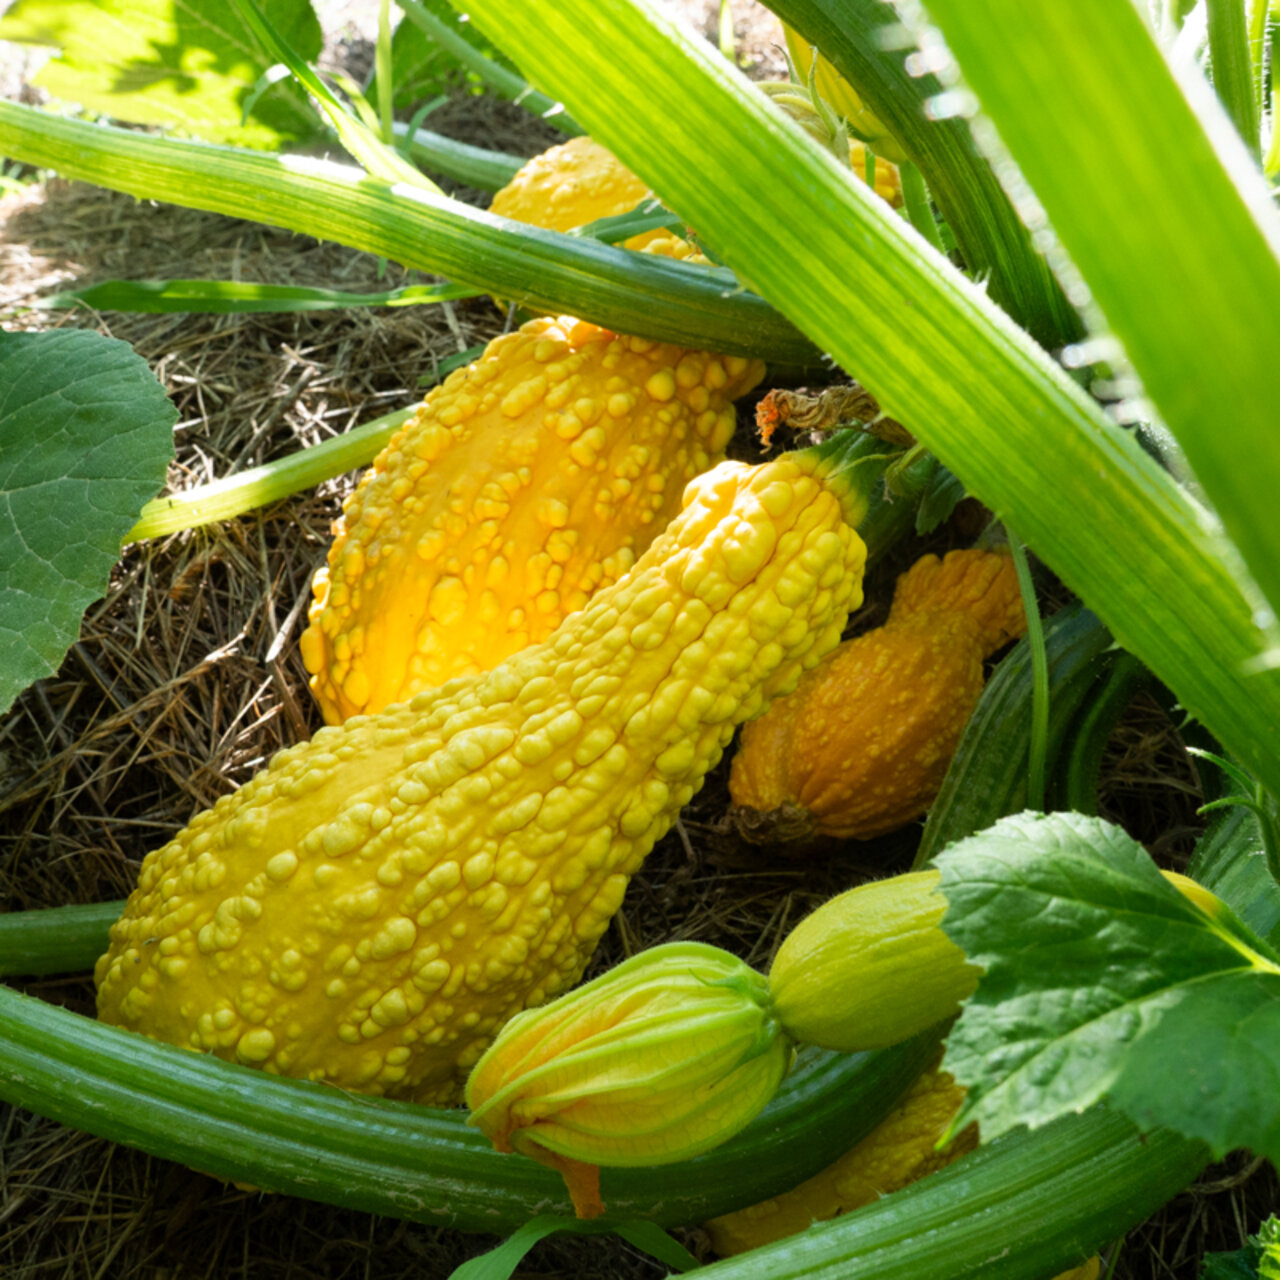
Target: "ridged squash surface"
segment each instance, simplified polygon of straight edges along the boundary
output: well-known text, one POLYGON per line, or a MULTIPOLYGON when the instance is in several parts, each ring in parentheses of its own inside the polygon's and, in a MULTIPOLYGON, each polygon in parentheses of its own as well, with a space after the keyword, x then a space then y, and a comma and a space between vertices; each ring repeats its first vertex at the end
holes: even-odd
POLYGON ((923 557, 900 577, 886 625, 845 642, 805 679, 792 695, 775 703, 763 717, 745 728, 731 768, 730 789, 738 829, 752 839, 831 837, 866 839, 894 829, 922 815, 933 800, 983 688, 983 659, 1025 629, 1025 618, 1012 557, 994 552, 965 550, 923 557))
POLYGON ((551 997, 576 981, 623 896, 629 878, 718 760, 736 729, 836 644, 849 609, 860 601, 865 548, 841 511, 847 481, 806 451, 754 468, 727 462, 689 484, 684 509, 624 579, 598 593, 551 636, 485 673, 457 679, 376 716, 357 716, 275 756, 270 766, 149 856, 96 971, 100 1017, 161 1039, 283 1074, 421 1102, 450 1103, 491 1036, 516 1011, 551 997))
POLYGON ((329 724, 384 708, 461 675, 487 670, 528 644, 543 641, 597 590, 618 580, 678 511, 686 482, 721 460, 735 424, 734 399, 760 382, 761 362, 711 354, 616 334, 570 317, 536 319, 491 343, 480 359, 449 377, 390 441, 344 506, 325 566, 315 575, 308 627, 300 641, 313 692, 329 724))

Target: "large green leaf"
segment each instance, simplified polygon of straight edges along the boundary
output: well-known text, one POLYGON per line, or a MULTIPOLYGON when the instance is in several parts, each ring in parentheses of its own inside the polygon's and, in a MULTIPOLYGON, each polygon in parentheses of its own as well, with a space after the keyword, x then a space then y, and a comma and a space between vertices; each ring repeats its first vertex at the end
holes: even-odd
POLYGON ((1205 1142, 1217 1156, 1242 1145, 1273 1159, 1280 1155, 1280 961, 1228 913, 1215 919, 1172 886, 1141 847, 1116 826, 1082 815, 1024 813, 953 845, 936 859, 949 905, 943 929, 985 973, 948 1039, 946 1066, 970 1092, 957 1126, 977 1119, 987 1140, 1020 1125, 1035 1127, 1107 1099, 1146 1130, 1163 1125, 1205 1142))
POLYGON ((1272 1214, 1262 1223, 1257 1236, 1250 1236, 1244 1248, 1233 1252, 1206 1253, 1201 1280, 1280 1280, 1280 1221, 1272 1214))
POLYGON ((122 540, 144 504, 163 485, 177 412, 142 360, 126 344, 88 331, 65 330, 42 334, 0 334, 0 714, 28 684, 55 671, 77 635, 83 610, 104 592, 122 540))
MULTIPOLYGON (((315 132, 317 122, 303 95, 291 84, 277 84, 258 97, 248 121, 241 125, 243 104, 274 59, 268 57, 225 0, 17 0, 0 20, 0 38, 56 47, 60 52, 35 76, 35 82, 56 97, 83 105, 110 118, 165 127, 183 134, 265 148, 315 132)), ((263 0, 263 5, 290 45, 310 60, 318 55, 323 37, 309 0, 263 0)))
MULTIPOLYGON (((554 5, 475 0, 465 6, 541 86, 561 95, 579 120, 696 227, 719 255, 874 393, 886 412, 911 428, 971 490, 999 512, 1102 618, 1120 644, 1145 662, 1269 786, 1280 789, 1280 672, 1243 673, 1265 644, 1253 619, 1257 590, 1203 511, 985 296, 709 49, 641 0, 560 0, 554 5)), ((1137 206, 1114 214, 1146 226, 1150 211, 1137 206)), ((1225 442, 1234 436, 1232 419, 1213 419, 1225 442)), ((1229 368, 1236 353, 1214 341, 1214 350, 1229 368)))

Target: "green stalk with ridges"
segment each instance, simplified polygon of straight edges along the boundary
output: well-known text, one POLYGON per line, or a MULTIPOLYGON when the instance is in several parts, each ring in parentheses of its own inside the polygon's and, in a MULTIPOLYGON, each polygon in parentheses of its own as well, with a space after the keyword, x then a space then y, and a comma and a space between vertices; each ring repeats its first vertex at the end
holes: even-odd
POLYGON ((1030 1132, 1018 1131, 893 1194, 800 1234, 701 1269, 706 1280, 849 1280, 850 1276, 885 1280, 1021 1280, 1052 1275, 1080 1263, 1164 1204, 1193 1180, 1209 1159, 1205 1147, 1163 1130, 1140 1137, 1128 1120, 1099 1106, 1030 1132))
POLYGON ((266 464, 209 483, 152 500, 143 507, 139 520, 122 541, 126 544, 231 519, 370 463, 414 410, 413 406, 381 417, 334 438, 266 464))
POLYGON ((943 101, 944 87, 934 74, 910 75, 894 7, 880 0, 772 0, 771 8, 820 51, 880 119, 922 175, 972 274, 988 281, 992 299, 1050 350, 1078 339, 1084 330, 1078 315, 1064 295, 989 164, 975 144, 966 121, 956 116, 938 118, 934 103, 943 101))
MULTIPOLYGON (((930 0, 928 8, 974 93, 1038 199, 1164 423, 1170 429, 1262 593, 1253 600, 1272 627, 1280 604, 1280 522, 1275 519, 1275 494, 1280 491, 1280 438, 1275 429, 1280 399, 1280 212, 1248 151, 1197 68, 1167 64, 1137 4, 1112 0, 982 0, 930 0)), ((1243 95, 1251 82, 1246 49, 1228 73, 1243 95)), ((1149 662, 1179 695, 1178 682, 1149 662)), ((1237 666, 1243 687, 1256 683, 1237 666)), ((1240 660, 1224 652, 1219 659, 1234 666, 1240 660)))
POLYGON ((1244 0, 1206 0, 1213 85, 1219 99, 1246 147, 1256 158, 1259 148, 1259 101, 1250 46, 1250 32, 1245 12, 1244 0))
MULTIPOLYGON (((232 1180, 359 1210, 465 1230, 492 1232, 514 1229, 540 1211, 570 1212, 560 1176, 529 1159, 494 1152, 486 1138, 465 1123, 466 1113, 342 1093, 326 1085, 281 1078, 119 1030, 0 986, 0 1098, 63 1123, 232 1180)), ((736 1138, 695 1161, 650 1170, 608 1170, 602 1188, 614 1218, 644 1217, 668 1226, 696 1221, 748 1204, 810 1176, 878 1122, 936 1050, 936 1036, 926 1036, 877 1054, 845 1055, 810 1053, 763 1113, 736 1138)), ((0 956, 4 951, 4 919, 0 917, 0 956)))
POLYGON ((397 139, 408 139, 409 154, 421 166, 454 180, 484 191, 496 191, 508 184, 526 161, 521 157, 468 144, 422 128, 412 129, 407 122, 393 121, 392 130, 397 139))
POLYGON ((688 265, 502 219, 449 198, 380 182, 346 165, 158 137, 55 117, 37 110, 0 100, 0 154, 130 194, 249 219, 335 241, 511 299, 534 311, 574 314, 617 331, 721 353, 765 357, 782 364, 817 365, 821 358, 815 346, 760 298, 741 290, 728 270, 688 265))

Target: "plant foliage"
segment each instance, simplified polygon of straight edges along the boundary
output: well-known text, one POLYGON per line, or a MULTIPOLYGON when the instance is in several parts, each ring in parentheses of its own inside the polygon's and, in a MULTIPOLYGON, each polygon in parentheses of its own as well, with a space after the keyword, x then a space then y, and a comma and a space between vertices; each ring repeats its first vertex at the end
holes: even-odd
POLYGON ((1164 1125, 1207 1143, 1216 1156, 1243 1145, 1272 1158, 1280 1154, 1280 1124, 1275 1065, 1280 1058, 1280 958, 1227 910, 1212 916, 1168 883, 1141 847, 1115 825, 1083 815, 1023 813, 954 845, 937 858, 949 907, 943 929, 985 972, 948 1041, 946 1065, 970 1093, 956 1126, 977 1119, 987 1139, 1023 1124, 1033 1127, 1108 1099, 1145 1130, 1164 1125))
MULTIPOLYGON (((174 0, 17 0, 0 19, 0 38, 53 47, 59 52, 34 78, 35 83, 56 97, 118 120, 161 126, 181 134, 253 147, 270 148, 316 133, 317 120, 304 95, 290 83, 258 84, 273 63, 227 0, 201 0, 197 5, 174 0), (242 115, 252 96, 252 109, 247 120, 242 115)), ((322 34, 309 0, 268 0, 272 20, 304 58, 314 59, 320 51, 322 34)))
POLYGON ((123 539, 144 503, 161 488, 173 450, 172 428, 178 414, 143 361, 125 343, 85 331, 66 330, 42 334, 0 334, 0 713, 30 682, 53 673, 76 638, 84 609, 104 592, 123 539))

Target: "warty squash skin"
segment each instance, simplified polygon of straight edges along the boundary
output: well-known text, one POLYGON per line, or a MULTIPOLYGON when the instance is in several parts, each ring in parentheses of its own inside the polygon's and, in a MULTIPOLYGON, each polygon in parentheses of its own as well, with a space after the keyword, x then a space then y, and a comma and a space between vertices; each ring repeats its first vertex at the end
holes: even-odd
MULTIPOLYGON (((507 186, 495 194, 489 209, 495 214, 551 230, 565 232, 607 217, 624 215, 655 194, 613 154, 598 143, 582 135, 555 146, 526 162, 507 186)), ((638 234, 620 243, 622 247, 695 262, 708 261, 687 241, 667 230, 656 229, 638 234)), ((896 165, 880 158, 876 167, 875 191, 895 207, 902 204, 900 179, 896 165)), ((849 163, 858 177, 865 179, 865 145, 856 139, 849 142, 849 163)))
MULTIPOLYGON (((503 189, 494 195, 490 208, 492 213, 547 229, 565 232, 604 218, 622 215, 653 194, 645 183, 606 148, 584 135, 556 145, 529 160, 503 189)), ((639 249, 670 234, 658 229, 638 234, 623 242, 623 248, 639 249)))
POLYGON ((276 756, 269 767, 148 857, 96 973, 100 1018, 164 1040, 284 1074, 426 1103, 450 1103, 494 1031, 519 1009, 544 1001, 575 982, 623 896, 629 878, 717 762, 736 729, 836 644, 849 609, 860 601, 865 547, 849 523, 861 517, 856 469, 841 472, 831 451, 809 450, 754 467, 726 462, 688 485, 683 511, 622 581, 598 593, 549 638, 483 674, 460 678, 376 716, 356 717, 276 756))
POLYGON ((491 343, 479 359, 438 386, 388 444, 344 505, 325 566, 315 575, 308 627, 300 642, 314 694, 329 724, 380 710, 461 675, 487 670, 527 645, 543 641, 597 590, 618 580, 678 511, 686 483, 721 460, 735 425, 734 401, 763 377, 764 364, 621 336, 570 317, 536 319, 491 343))
POLYGON ((815 837, 870 839, 922 816, 933 800, 983 687, 983 659, 1026 629, 1013 560, 1009 555, 973 549, 925 556, 900 577, 886 625, 847 641, 803 680, 794 694, 773 704, 765 715, 745 728, 729 774, 733 819, 743 837, 761 843, 811 842, 815 837))

